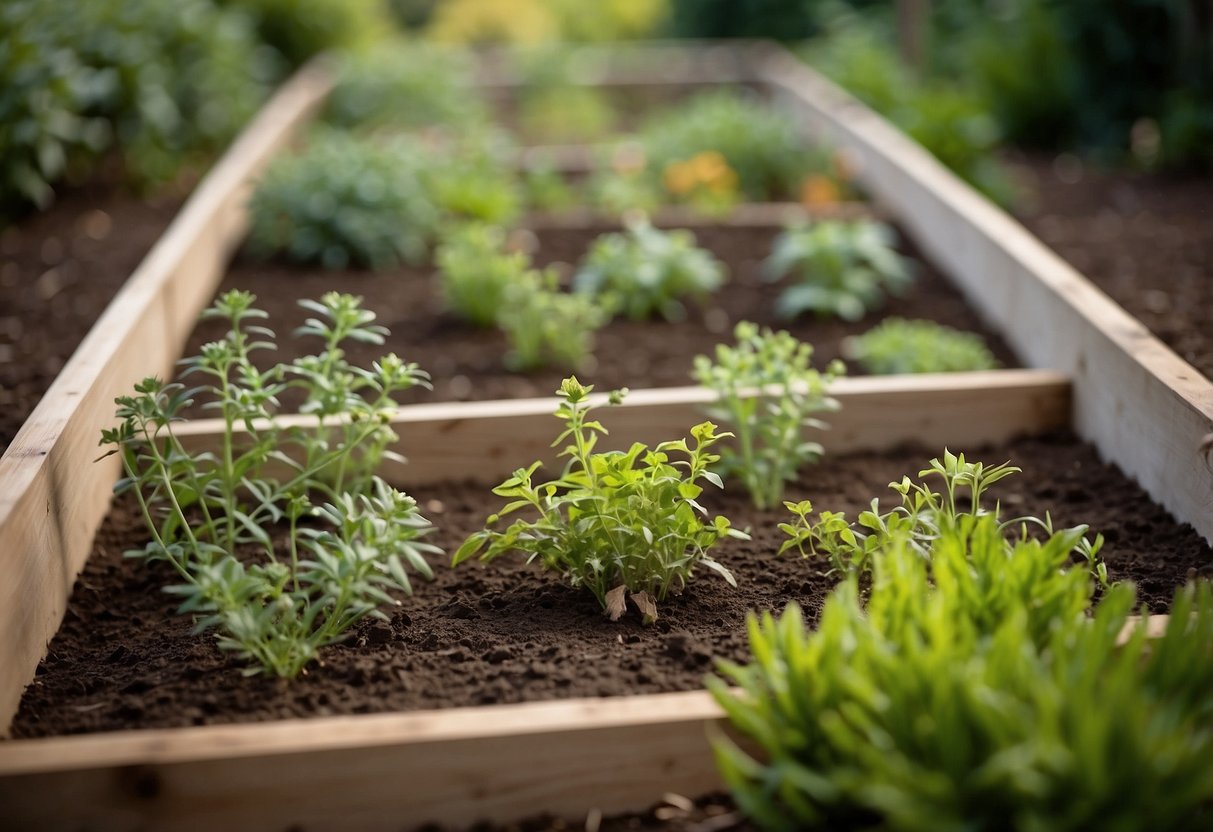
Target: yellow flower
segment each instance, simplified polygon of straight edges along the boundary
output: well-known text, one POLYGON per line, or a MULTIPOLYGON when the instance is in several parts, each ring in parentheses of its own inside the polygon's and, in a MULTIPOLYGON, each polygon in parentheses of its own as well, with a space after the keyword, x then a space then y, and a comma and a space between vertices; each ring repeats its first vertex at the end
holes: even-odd
POLYGON ((697 179, 694 168, 688 162, 676 162, 668 165, 663 174, 663 181, 667 190, 676 195, 684 195, 691 191, 697 183, 697 179))

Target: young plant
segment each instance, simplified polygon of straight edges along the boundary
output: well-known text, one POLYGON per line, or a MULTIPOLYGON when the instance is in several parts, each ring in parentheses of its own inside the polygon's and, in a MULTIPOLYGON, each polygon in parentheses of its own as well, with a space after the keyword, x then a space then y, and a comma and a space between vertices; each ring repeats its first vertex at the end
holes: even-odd
POLYGON ((900 318, 890 318, 861 335, 847 339, 844 343, 844 353, 847 358, 858 361, 869 373, 880 375, 974 371, 994 369, 999 365, 979 335, 960 331, 925 320, 907 320, 900 318))
MULTIPOLYGON (((1052 517, 1021 516, 1002 521, 1000 506, 988 507, 982 501, 991 485, 1022 471, 1008 463, 988 466, 981 462, 969 462, 963 453, 958 455, 946 450, 942 457, 933 459, 917 476, 942 479, 942 491, 937 491, 926 481, 916 483, 907 476, 889 486, 900 496, 901 504, 882 514, 878 499, 851 524, 841 512, 821 511, 816 521, 811 520, 812 502, 784 503, 795 519, 779 526, 788 537, 779 551, 779 555, 795 547, 804 557, 824 558, 834 570, 847 574, 860 574, 871 569, 874 556, 896 540, 925 557, 929 557, 935 540, 946 531, 957 527, 964 518, 991 517, 1000 533, 1008 535, 1018 526, 1020 539, 1027 539, 1029 526, 1054 536, 1052 517)), ((1104 541, 1101 534, 1091 540, 1084 537, 1089 527, 1082 525, 1064 531, 1074 540, 1072 551, 1082 557, 1101 586, 1108 587, 1107 569, 1099 554, 1104 541)))
POLYGON ((864 599, 858 579, 851 576, 827 599, 816 631, 807 631, 799 609, 792 604, 778 620, 769 613, 748 620, 753 662, 744 666, 723 662, 708 687, 736 729, 747 738, 745 751, 719 731, 712 740, 719 769, 741 810, 763 829, 996 829, 1082 830, 1114 825, 1128 829, 1204 829, 1213 797, 1213 661, 1213 591, 1207 583, 1178 590, 1164 635, 1155 641, 1132 619, 1134 590, 1127 584, 1113 586, 1092 606, 1093 585, 1083 569, 1067 569, 1074 534, 1061 531, 1045 540, 1005 540, 993 517, 966 517, 932 541, 929 560, 895 537, 875 555, 872 587, 864 599))
POLYGON ((510 369, 524 371, 551 365, 572 368, 580 367, 592 352, 594 333, 610 319, 611 311, 594 298, 584 294, 560 292, 558 276, 554 270, 548 269, 542 272, 532 270, 525 273, 522 280, 512 283, 505 288, 504 299, 497 316, 498 325, 507 337, 510 348, 504 359, 510 369))
POLYGON ((573 280, 574 291, 609 296, 627 316, 634 320, 645 320, 657 312, 669 321, 685 318, 686 311, 681 299, 690 298, 701 302, 724 283, 725 266, 708 251, 696 246, 694 234, 686 230, 668 232, 655 229, 645 218, 628 222, 626 232, 601 235, 595 242, 573 280))
POLYGON ((603 139, 615 126, 617 115, 608 97, 597 88, 561 83, 522 91, 519 104, 519 124, 524 134, 539 143, 552 144, 580 143, 603 139))
POLYGON ((380 269, 392 268, 401 262, 418 263, 426 256, 428 242, 439 223, 440 211, 422 182, 428 155, 414 142, 403 139, 383 143, 332 130, 315 132, 303 152, 278 158, 265 174, 251 200, 250 246, 255 255, 268 256, 280 253, 297 262, 317 263, 329 269, 354 265, 380 269))
POLYGON ((894 249, 895 234, 890 227, 882 223, 867 219, 854 221, 827 220, 787 229, 776 239, 773 250, 763 266, 767 279, 773 282, 790 276, 796 281, 783 292, 777 302, 777 310, 784 318, 793 318, 807 312, 854 321, 882 304, 887 293, 898 293, 908 286, 912 278, 909 262, 894 249))
MULTIPOLYGON (((543 484, 533 482, 540 461, 520 470, 493 491, 511 501, 489 518, 485 529, 471 535, 453 556, 453 566, 478 555, 484 562, 516 550, 561 575, 572 586, 588 589, 614 621, 624 614, 627 594, 648 623, 656 619, 656 604, 691 580, 697 566, 709 567, 735 586, 734 577, 708 553, 722 537, 746 538, 722 516, 712 517, 695 501, 702 492, 701 479, 722 488, 721 480, 708 469, 718 458, 710 449, 729 434, 716 434, 716 426, 708 421, 691 428, 691 440, 666 441, 651 449, 638 442, 627 451, 594 452, 599 438, 608 431, 591 417, 590 386, 583 386, 573 376, 564 380, 557 394, 562 400, 555 414, 566 426, 552 447, 568 442, 559 454, 569 460, 559 479, 543 484), (515 519, 503 532, 493 528, 506 515, 533 510, 536 520, 515 519)), ((608 403, 618 404, 626 391, 612 392, 608 403)))
POLYGON ((792 480, 804 464, 817 460, 823 451, 819 443, 804 440, 804 429, 827 427, 812 414, 837 410, 839 404, 827 394, 830 384, 845 371, 840 362, 833 362, 824 374, 811 367, 812 346, 799 341, 785 331, 775 332, 744 321, 735 327, 736 346, 717 345, 715 362, 703 355, 695 358, 693 376, 701 384, 715 392, 718 400, 708 408, 708 414, 736 430, 736 441, 725 452, 725 470, 739 475, 759 510, 775 507, 782 497, 785 482, 792 480))
POLYGON ((494 131, 474 131, 459 141, 430 149, 423 160, 423 182, 433 202, 443 213, 456 220, 469 220, 497 224, 507 224, 517 216, 522 206, 523 194, 517 177, 511 168, 512 142, 504 134, 494 131))
POLYGON ((506 233, 499 227, 480 224, 463 224, 451 231, 437 248, 436 256, 445 304, 457 315, 475 326, 494 327, 505 302, 505 296, 510 286, 528 281, 529 259, 525 253, 504 251, 506 233))
POLYGON ((600 210, 616 216, 634 213, 650 213, 662 204, 661 194, 652 180, 641 171, 598 168, 590 175, 586 187, 590 203, 600 210))
POLYGON ((115 491, 134 495, 152 538, 144 548, 126 553, 128 557, 168 562, 182 581, 166 590, 182 598, 181 612, 198 615, 197 630, 216 629, 219 646, 251 662, 248 672, 292 677, 358 621, 368 616, 386 618, 378 607, 394 602, 390 591, 412 592, 404 565, 429 578, 431 571, 422 554, 439 550, 421 540, 432 529, 411 498, 372 475, 395 437, 387 423, 396 393, 428 383, 426 373, 390 354, 366 369, 348 364, 341 345, 349 341, 382 343, 384 331, 354 297, 332 293, 302 304, 316 314, 296 334, 322 339, 320 352, 262 370, 252 361, 255 353, 274 348, 274 334, 259 323, 266 317, 247 292, 230 291, 203 315, 227 321, 229 329, 224 339, 204 345, 197 356, 184 360, 185 376, 199 380, 193 388, 149 378, 136 386, 134 395, 117 398, 119 427, 103 431, 102 444, 121 455, 126 475, 115 491), (185 408, 198 398, 224 422, 218 450, 192 453, 174 430, 185 408), (288 427, 276 419, 279 394, 296 387, 305 394, 301 411, 315 417, 312 428, 288 427))
POLYGON ((528 208, 539 211, 558 212, 572 207, 578 201, 574 190, 557 169, 550 158, 541 158, 529 166, 523 175, 521 184, 524 196, 524 202, 528 208))

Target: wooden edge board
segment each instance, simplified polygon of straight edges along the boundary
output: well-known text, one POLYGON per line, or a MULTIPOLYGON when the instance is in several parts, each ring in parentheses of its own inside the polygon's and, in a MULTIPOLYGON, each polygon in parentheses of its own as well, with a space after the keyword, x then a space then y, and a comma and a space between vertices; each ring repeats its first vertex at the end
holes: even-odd
MULTIPOLYGON (((51 830, 254 830, 291 827, 354 830, 395 830, 429 822, 464 825, 486 820, 507 823, 542 811, 577 822, 592 809, 613 813, 645 809, 667 792, 696 796, 723 788, 709 746, 709 724, 725 730, 722 712, 705 691, 599 699, 579 699, 447 710, 127 732, 0 743, 0 801, 7 819, 21 827, 51 830)), ((1146 637, 1157 638, 1165 632, 1167 616, 1150 616, 1146 637)), ((1133 621, 1120 633, 1126 641, 1140 621, 1133 621)))
POLYGON ((811 134, 853 154, 865 186, 906 227, 927 256, 934 260, 1030 366, 1058 368, 1074 378, 1075 428, 1108 459, 1118 464, 1182 522, 1187 522, 1213 543, 1213 476, 1199 453, 1202 438, 1213 431, 1213 383, 1170 350, 1140 323, 999 208, 954 175, 925 150, 872 111, 782 49, 770 49, 759 72, 802 119, 811 134))
MULTIPOLYGON (((811 219, 842 219, 881 218, 883 214, 864 203, 848 202, 811 206, 792 202, 775 202, 771 203, 745 203, 734 206, 726 216, 720 217, 706 215, 688 206, 662 206, 647 216, 652 224, 660 228, 688 228, 693 229, 705 227, 756 228, 778 227, 811 219)), ((538 232, 555 230, 614 229, 622 227, 623 221, 619 214, 588 208, 556 212, 532 212, 524 215, 517 226, 538 232)))
POLYGON ((243 236, 247 221, 245 205, 251 180, 323 98, 332 82, 322 64, 313 64, 299 72, 276 93, 201 182, 173 222, 98 319, 0 459, 0 573, 6 577, 0 584, 0 725, 6 730, 21 694, 62 618, 70 589, 89 552, 95 529, 108 509, 110 487, 119 470, 117 457, 93 465, 102 428, 113 426, 113 397, 127 393, 141 377, 170 373, 198 314, 210 301, 227 258, 243 236))
MULTIPOLYGON (((940 453, 946 444, 958 451, 1070 425, 1069 382, 1062 374, 1041 370, 1003 370, 985 372, 839 379, 830 390, 842 410, 824 415, 830 430, 814 433, 830 453, 883 449, 914 441, 940 453)), ((391 449, 407 457, 407 464, 386 461, 380 471, 387 480, 412 488, 442 481, 496 482, 537 458, 555 466, 555 451, 550 446, 560 427, 552 416, 557 404, 555 397, 498 401, 409 405, 401 408, 391 422, 400 439, 391 449)), ((598 417, 612 433, 599 444, 603 448, 626 448, 636 441, 651 444, 686 435, 691 426, 706 419, 702 407, 714 399, 712 392, 700 386, 632 391, 620 406, 599 411, 598 417)), ((223 429, 220 419, 186 422, 174 430, 190 450, 211 448, 223 429)), ((303 426, 315 424, 310 417, 286 417, 284 423, 303 426)))

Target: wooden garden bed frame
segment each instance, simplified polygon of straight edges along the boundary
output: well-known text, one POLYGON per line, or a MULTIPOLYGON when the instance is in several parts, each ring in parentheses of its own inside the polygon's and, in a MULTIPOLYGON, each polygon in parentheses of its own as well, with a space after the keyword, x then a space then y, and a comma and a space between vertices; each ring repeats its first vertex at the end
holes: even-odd
MULTIPOLYGON (((395 829, 432 819, 459 825, 481 819, 509 820, 541 810, 576 818, 593 807, 608 812, 644 808, 667 791, 693 795, 719 787, 704 730, 720 713, 704 692, 658 695, 16 741, 0 744, 0 814, 19 829, 265 829, 299 825, 314 828, 395 829)), ((701 83, 712 77, 767 86, 816 134, 861 159, 861 180, 1032 367, 1047 368, 964 375, 845 380, 835 390, 845 406, 824 438, 829 451, 884 447, 907 439, 958 446, 1071 425, 1180 518, 1213 539, 1213 478, 1198 456, 1201 438, 1213 431, 1213 386, 1007 216, 978 195, 889 125, 784 52, 768 45, 743 45, 726 51, 657 45, 645 53, 675 58, 683 75, 701 83)), ((91 464, 100 429, 112 422, 112 399, 145 375, 169 372, 199 311, 207 304, 248 221, 242 204, 251 178, 325 96, 330 82, 322 67, 312 66, 283 88, 210 175, 100 320, 0 461, 0 684, 0 719, 5 726, 62 616, 70 590, 108 505, 116 461, 91 464)), ((489 481, 548 451, 551 399, 405 407, 395 422, 409 466, 385 472, 408 486, 471 475, 489 481)), ((697 421, 705 391, 683 388, 636 392, 608 417, 616 443, 663 439, 697 421)), ((607 79, 616 84, 655 82, 630 63, 607 79)), ((213 440, 215 424, 195 423, 186 431, 199 446, 213 440)))

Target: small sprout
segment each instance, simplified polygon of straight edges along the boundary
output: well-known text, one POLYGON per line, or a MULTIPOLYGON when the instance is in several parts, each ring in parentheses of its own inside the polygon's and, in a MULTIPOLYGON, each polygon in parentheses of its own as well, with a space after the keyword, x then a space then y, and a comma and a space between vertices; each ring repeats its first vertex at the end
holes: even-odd
POLYGON ((623 616, 628 597, 648 624, 657 618, 657 604, 684 586, 699 565, 713 570, 734 586, 734 577, 708 553, 723 537, 747 538, 722 516, 708 517, 696 500, 702 491, 700 479, 719 485, 719 480, 707 469, 719 459, 710 449, 729 434, 717 434, 709 424, 692 428, 692 440, 665 441, 652 449, 638 442, 626 451, 594 451, 600 437, 607 434, 604 425, 588 417, 594 408, 587 398, 592 388, 566 377, 557 393, 561 400, 556 415, 566 426, 553 444, 568 461, 559 479, 540 485, 533 480, 540 462, 519 470, 493 490, 510 501, 487 521, 486 528, 471 535, 453 556, 452 566, 476 556, 486 561, 515 550, 559 573, 572 587, 583 587, 592 593, 612 620, 623 616), (534 512, 536 520, 515 519, 505 530, 495 529, 501 518, 524 510, 534 512))
POLYGON ((890 318, 859 336, 847 339, 843 346, 845 356, 857 361, 870 373, 878 375, 975 371, 995 369, 997 361, 978 335, 959 331, 930 321, 890 318))
POLYGON ((697 381, 717 394, 717 401, 708 407, 708 414, 731 426, 738 439, 725 451, 724 471, 738 473, 758 508, 767 509, 778 505, 786 482, 793 479, 803 465, 817 459, 823 453, 820 444, 803 439, 805 429, 826 427, 812 414, 837 410, 837 402, 828 395, 829 386, 845 371, 835 362, 822 374, 811 367, 812 346, 798 341, 785 331, 760 330, 754 323, 742 322, 735 327, 736 346, 717 345, 715 362, 703 355, 695 358, 693 375, 697 381))
POLYGON ((893 247, 895 236, 893 230, 883 223, 865 219, 853 221, 827 220, 788 228, 776 240, 771 254, 763 265, 767 280, 775 281, 790 277, 795 281, 781 295, 777 302, 777 313, 786 318, 793 318, 808 312, 855 321, 882 304, 887 294, 902 292, 911 282, 910 264, 893 247))
POLYGON ((579 368, 591 354, 594 333, 609 320, 609 312, 595 299, 583 294, 572 294, 560 291, 557 273, 550 268, 542 272, 531 270, 518 281, 505 287, 504 300, 498 314, 498 325, 506 336, 511 348, 504 359, 510 369, 523 371, 551 365, 569 368, 579 368))
POLYGON ((436 258, 445 304, 457 315, 475 326, 494 327, 510 286, 524 282, 529 268, 529 258, 523 253, 505 251, 505 231, 499 227, 480 224, 464 224, 451 230, 437 249, 436 258))

